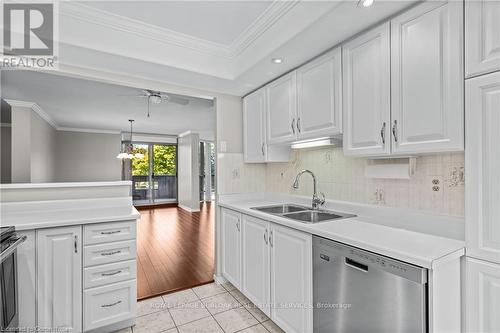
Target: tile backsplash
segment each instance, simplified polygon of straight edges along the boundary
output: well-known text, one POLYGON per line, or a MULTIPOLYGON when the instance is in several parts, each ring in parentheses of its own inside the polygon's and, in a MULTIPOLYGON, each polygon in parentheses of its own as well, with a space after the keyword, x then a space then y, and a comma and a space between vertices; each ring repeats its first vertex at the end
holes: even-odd
POLYGON ((312 181, 309 175, 303 175, 298 191, 291 188, 295 176, 301 169, 309 169, 315 173, 318 179, 318 191, 323 192, 327 199, 382 205, 391 207, 415 209, 435 213, 456 216, 464 216, 464 185, 462 179, 458 177, 464 166, 464 152, 446 153, 416 157, 415 174, 409 179, 375 179, 365 177, 365 166, 377 162, 364 158, 353 158, 344 156, 341 148, 327 148, 294 150, 289 163, 244 164, 242 153, 218 154, 218 190, 219 194, 254 192, 274 192, 309 196, 312 195, 312 181))
POLYGON ((266 191, 303 195, 312 195, 312 181, 309 175, 305 175, 301 178, 299 190, 294 190, 291 186, 295 176, 301 169, 309 169, 315 173, 318 179, 318 191, 323 192, 327 199, 382 205, 392 207, 416 209, 436 213, 457 216, 464 216, 464 185, 463 181, 464 153, 447 153, 417 157, 416 162, 415 174, 409 179, 375 179, 365 177, 365 165, 380 162, 364 158, 353 158, 344 156, 341 148, 329 148, 298 150, 293 151, 291 161, 287 163, 268 164, 266 168, 266 191))

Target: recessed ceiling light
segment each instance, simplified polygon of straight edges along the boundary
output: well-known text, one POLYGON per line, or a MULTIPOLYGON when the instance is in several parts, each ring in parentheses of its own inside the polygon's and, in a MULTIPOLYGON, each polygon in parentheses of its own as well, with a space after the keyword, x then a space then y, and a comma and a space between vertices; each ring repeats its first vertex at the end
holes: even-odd
POLYGON ((363 6, 364 7, 369 7, 373 5, 374 1, 375 0, 359 0, 358 4, 358 6, 360 2, 363 6))
POLYGON ((273 58, 272 61, 272 63, 276 64, 280 64, 283 63, 283 58, 273 58))

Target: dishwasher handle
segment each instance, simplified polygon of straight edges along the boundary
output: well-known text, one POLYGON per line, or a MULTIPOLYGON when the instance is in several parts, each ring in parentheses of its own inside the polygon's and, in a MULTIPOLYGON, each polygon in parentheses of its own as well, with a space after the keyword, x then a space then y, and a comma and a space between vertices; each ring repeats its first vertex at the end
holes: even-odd
POLYGON ((345 265, 361 271, 367 273, 368 271, 368 266, 347 257, 345 257, 345 262, 344 260, 345 265))

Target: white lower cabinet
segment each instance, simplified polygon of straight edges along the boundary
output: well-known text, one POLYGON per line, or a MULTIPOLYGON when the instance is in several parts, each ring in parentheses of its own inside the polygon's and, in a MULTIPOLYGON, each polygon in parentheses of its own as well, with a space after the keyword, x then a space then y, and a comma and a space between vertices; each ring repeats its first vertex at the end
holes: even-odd
POLYGON ((222 275, 237 288, 240 288, 241 284, 241 214, 224 208, 221 212, 222 247, 222 275))
POLYGON ((19 233, 28 236, 27 240, 18 250, 20 323, 22 327, 38 327, 49 330, 63 330, 67 332, 110 331, 133 325, 135 320, 136 298, 136 221, 126 221, 50 228, 26 231, 19 233))
POLYGON ((468 258, 466 264, 467 276, 466 280, 467 284, 466 288, 467 292, 466 307, 466 331, 471 333, 475 332, 488 333, 495 333, 500 332, 500 318, 498 311, 500 304, 500 265, 485 261, 468 258))
POLYGON ((269 244, 270 224, 269 222, 252 217, 244 215, 242 226, 242 262, 243 266, 242 273, 242 282, 241 289, 244 294, 268 316, 270 316, 270 309, 269 305, 270 301, 270 248, 269 244))
POLYGON ((121 282, 85 290, 84 293, 84 304, 85 308, 83 320, 85 332, 86 331, 98 328, 135 317, 136 305, 136 284, 134 279, 129 281, 121 282))
POLYGON ((231 263, 229 267, 233 267, 235 258, 240 258, 241 268, 241 284, 235 286, 278 325, 287 332, 305 333, 312 332, 313 301, 312 296, 312 235, 246 215, 242 215, 227 209, 222 209, 223 234, 223 268, 225 264, 226 270, 223 269, 223 276, 232 283, 233 276, 228 273, 226 264, 231 263), (237 235, 235 231, 224 233, 224 228, 230 228, 238 222, 241 215, 241 236, 237 235), (240 239, 241 247, 235 246, 234 238, 240 239))
POLYGON ((271 317, 274 322, 287 332, 292 332, 301 333, 312 332, 313 301, 312 270, 312 235, 285 227, 277 225, 273 225, 271 231, 270 239, 271 251, 271 299, 273 306, 271 310, 271 317))
POLYGON ((81 226, 71 226, 38 230, 36 234, 37 246, 36 256, 37 260, 37 300, 38 326, 42 328, 63 329, 67 332, 80 332, 82 328, 82 250, 81 236, 82 232, 81 226))

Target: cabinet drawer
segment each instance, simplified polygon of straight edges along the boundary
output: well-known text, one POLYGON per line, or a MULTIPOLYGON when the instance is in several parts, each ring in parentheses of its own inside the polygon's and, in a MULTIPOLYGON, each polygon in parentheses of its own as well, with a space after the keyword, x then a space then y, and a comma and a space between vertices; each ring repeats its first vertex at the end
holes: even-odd
POLYGON ((127 221, 123 222, 114 222, 84 225, 84 245, 96 244, 103 243, 126 240, 136 238, 136 221, 127 221))
POLYGON ((130 240, 126 241, 116 242, 111 243, 92 245, 84 247, 84 267, 92 266, 109 263, 132 259, 136 259, 136 244, 135 240, 130 240))
POLYGON ((136 279, 130 281, 122 282, 90 289, 84 290, 84 304, 83 325, 84 331, 98 328, 124 320, 135 317, 136 311, 136 279))
POLYGON ((84 288, 91 288, 104 285, 118 282, 137 278, 136 277, 136 260, 131 260, 129 261, 125 261, 86 268, 84 270, 84 288))

